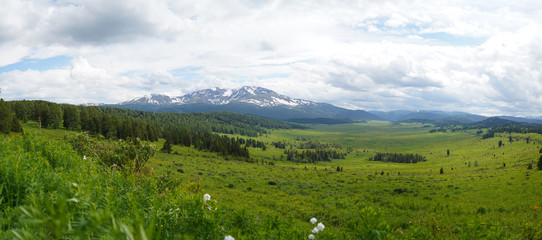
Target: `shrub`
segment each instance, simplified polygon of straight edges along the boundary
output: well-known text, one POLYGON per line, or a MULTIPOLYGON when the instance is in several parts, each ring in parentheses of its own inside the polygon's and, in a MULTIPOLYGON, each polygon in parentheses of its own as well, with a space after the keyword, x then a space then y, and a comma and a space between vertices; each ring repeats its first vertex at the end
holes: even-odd
POLYGON ((134 173, 141 172, 147 162, 154 154, 156 150, 155 146, 143 141, 138 138, 130 140, 107 141, 103 139, 92 138, 87 134, 77 134, 76 136, 69 140, 75 151, 81 155, 97 160, 101 164, 107 167, 117 167, 123 170, 134 173))

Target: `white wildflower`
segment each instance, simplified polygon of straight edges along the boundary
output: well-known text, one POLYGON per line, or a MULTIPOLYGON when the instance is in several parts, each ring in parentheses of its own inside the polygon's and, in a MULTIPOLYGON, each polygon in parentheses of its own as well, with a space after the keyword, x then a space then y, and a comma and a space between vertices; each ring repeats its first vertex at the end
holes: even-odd
POLYGON ((316 238, 315 237, 313 234, 311 234, 307 237, 312 240, 316 238))
POLYGON ((312 231, 312 233, 316 233, 315 234, 319 232, 318 228, 316 226, 312 231))
POLYGON ((84 155, 83 158, 83 160, 86 160, 86 155, 84 155))
POLYGON ((310 221, 313 225, 314 224, 317 222, 317 219, 315 218, 311 218, 310 221))
POLYGON ((232 236, 228 235, 226 236, 225 236, 224 240, 235 240, 232 236))
POLYGON ((322 223, 318 223, 317 228, 319 231, 323 231, 325 227, 322 223))
POLYGON ((211 198, 212 197, 208 194, 204 194, 203 198, 204 202, 206 202, 210 200, 211 198))

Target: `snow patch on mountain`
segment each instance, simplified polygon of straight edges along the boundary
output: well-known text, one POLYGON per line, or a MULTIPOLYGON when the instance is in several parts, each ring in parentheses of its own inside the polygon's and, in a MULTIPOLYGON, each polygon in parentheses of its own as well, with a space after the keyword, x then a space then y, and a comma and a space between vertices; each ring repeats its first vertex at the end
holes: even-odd
POLYGON ((173 104, 178 105, 194 103, 204 103, 218 105, 223 105, 231 103, 244 103, 253 104, 261 107, 284 106, 292 108, 294 107, 312 105, 316 105, 317 103, 311 101, 299 99, 293 99, 275 92, 271 90, 264 88, 252 86, 246 86, 236 89, 229 89, 215 88, 205 89, 187 94, 182 96, 174 97, 170 97, 166 95, 158 94, 145 95, 145 96, 121 103, 122 104, 139 104, 162 105, 168 105, 173 104))
POLYGON ((128 104, 143 104, 158 105, 162 105, 171 104, 172 100, 169 96, 160 94, 149 94, 151 95, 146 95, 142 97, 132 99, 132 100, 127 101, 120 103, 125 105, 128 104))

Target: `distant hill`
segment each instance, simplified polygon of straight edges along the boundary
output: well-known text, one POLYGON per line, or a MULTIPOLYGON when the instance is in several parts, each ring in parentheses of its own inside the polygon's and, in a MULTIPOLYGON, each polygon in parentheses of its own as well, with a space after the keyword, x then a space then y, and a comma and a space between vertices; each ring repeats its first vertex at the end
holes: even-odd
POLYGON ((496 116, 499 118, 514 121, 519 122, 534 123, 538 124, 542 124, 542 119, 528 118, 517 117, 511 116, 496 116))
POLYGON ((480 115, 476 115, 463 112, 452 112, 438 111, 424 110, 418 111, 399 110, 395 111, 391 111, 387 112, 379 111, 372 111, 370 112, 380 117, 389 121, 406 122, 415 122, 432 123, 436 120, 440 120, 444 121, 455 122, 458 124, 462 124, 472 122, 477 122, 488 118, 480 115))
MULTIPOLYGON (((437 126, 456 125, 463 125, 488 119, 488 117, 464 112, 453 112, 430 110, 412 111, 408 110, 384 111, 374 111, 352 110, 339 107, 326 103, 320 103, 307 100, 292 98, 278 93, 269 89, 252 86, 245 86, 234 89, 215 88, 205 89, 180 96, 171 96, 160 94, 150 94, 119 103, 105 106, 117 107, 135 110, 157 112, 177 112, 182 113, 205 112, 224 111, 255 115, 276 120, 287 121, 293 120, 309 123, 316 123, 333 119, 331 122, 339 122, 343 120, 358 121, 379 120, 397 122, 416 122, 433 124, 437 126)), ((542 119, 514 117, 510 116, 500 116, 498 118, 521 122, 542 124, 542 119)))
POLYGON ((181 96, 175 97, 159 94, 152 94, 109 106, 125 108, 135 110, 159 112, 182 112, 186 113, 197 112, 226 111, 255 115, 277 120, 330 118, 328 119, 346 119, 358 121, 363 120, 383 120, 382 118, 368 112, 361 110, 351 110, 324 103, 319 103, 307 100, 295 99, 275 92, 266 88, 247 86, 235 89, 228 89, 216 88, 206 89, 194 92, 181 96))
MULTIPOLYGON (((463 125, 478 122, 488 119, 490 117, 462 112, 450 112, 442 111, 422 110, 418 111, 398 110, 396 111, 391 111, 387 112, 381 111, 369 111, 372 113, 388 121, 403 122, 409 122, 430 123, 437 126, 456 125, 463 125)), ((542 119, 517 117, 511 116, 497 116, 498 118, 518 122, 542 124, 542 119)))

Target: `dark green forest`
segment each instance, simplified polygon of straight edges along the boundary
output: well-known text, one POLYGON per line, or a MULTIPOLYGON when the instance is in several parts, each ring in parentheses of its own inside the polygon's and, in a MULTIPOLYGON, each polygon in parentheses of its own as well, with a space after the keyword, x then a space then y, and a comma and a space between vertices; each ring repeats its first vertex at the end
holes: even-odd
POLYGON ((192 146, 197 149, 215 152, 225 156, 231 156, 249 158, 249 154, 246 146, 241 147, 247 140, 218 135, 219 133, 230 134, 236 134, 251 137, 255 137, 268 134, 267 129, 300 129, 304 127, 298 125, 271 120, 251 115, 226 112, 194 113, 158 113, 138 111, 117 108, 97 106, 78 106, 66 104, 60 104, 44 101, 26 101, 28 100, 6 102, 2 100, 0 104, 0 121, 2 121, 2 132, 6 133, 10 131, 18 132, 22 130, 18 120, 23 122, 32 121, 37 122, 39 127, 57 129, 62 127, 69 130, 87 132, 91 135, 102 136, 108 139, 130 139, 134 141, 138 139, 146 141, 157 141, 159 137, 166 139, 166 144, 162 150, 170 153, 171 145, 192 146))
POLYGON ((420 155, 416 154, 411 154, 405 153, 407 154, 399 153, 383 153, 377 152, 374 156, 369 158, 370 161, 394 162, 397 163, 411 163, 424 162, 428 160, 424 157, 420 155))

